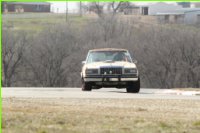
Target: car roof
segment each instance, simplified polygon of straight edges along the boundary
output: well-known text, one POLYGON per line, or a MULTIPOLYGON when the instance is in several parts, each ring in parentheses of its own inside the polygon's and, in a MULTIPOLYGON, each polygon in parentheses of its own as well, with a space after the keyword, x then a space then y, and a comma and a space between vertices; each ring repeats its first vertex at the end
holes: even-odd
POLYGON ((97 51, 129 51, 125 49, 111 48, 102 48, 100 49, 95 49, 89 50, 90 52, 97 51))

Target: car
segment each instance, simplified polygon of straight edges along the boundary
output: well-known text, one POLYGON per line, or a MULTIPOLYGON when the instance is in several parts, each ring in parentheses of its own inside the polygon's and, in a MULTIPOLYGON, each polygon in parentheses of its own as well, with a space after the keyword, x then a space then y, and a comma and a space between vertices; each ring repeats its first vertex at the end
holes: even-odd
POLYGON ((114 88, 112 87, 119 88, 126 88, 127 93, 138 93, 140 90, 140 79, 138 70, 136 65, 137 61, 132 59, 130 55, 128 50, 124 49, 108 48, 104 48, 102 49, 97 49, 89 50, 86 60, 82 62, 83 66, 82 67, 81 75, 82 85, 82 91, 91 91, 92 89, 109 88, 114 88))

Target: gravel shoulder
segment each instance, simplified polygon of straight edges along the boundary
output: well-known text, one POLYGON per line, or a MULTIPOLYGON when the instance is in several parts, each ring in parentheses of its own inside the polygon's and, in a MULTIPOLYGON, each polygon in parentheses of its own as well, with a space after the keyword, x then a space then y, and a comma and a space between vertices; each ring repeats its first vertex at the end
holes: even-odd
POLYGON ((173 133, 182 133, 180 132, 189 133, 199 133, 200 127, 200 104, 199 100, 178 99, 108 99, 104 98, 100 99, 89 99, 57 98, 33 98, 7 97, 2 99, 2 132, 11 133, 59 133, 110 133, 114 133, 118 132, 123 133, 131 132, 140 133, 173 133))

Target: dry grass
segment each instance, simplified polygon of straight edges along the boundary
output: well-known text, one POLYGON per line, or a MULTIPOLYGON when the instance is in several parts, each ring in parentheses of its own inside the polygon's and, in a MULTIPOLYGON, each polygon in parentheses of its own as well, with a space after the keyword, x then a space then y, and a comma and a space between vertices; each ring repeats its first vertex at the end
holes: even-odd
POLYGON ((184 133, 199 133, 200 127, 200 102, 193 100, 152 100, 148 99, 144 100, 140 99, 70 99, 35 99, 31 98, 27 99, 17 98, 3 98, 3 111, 2 115, 3 119, 2 127, 2 131, 6 133, 68 133, 116 133, 116 132, 123 133, 131 132, 144 133, 184 133))

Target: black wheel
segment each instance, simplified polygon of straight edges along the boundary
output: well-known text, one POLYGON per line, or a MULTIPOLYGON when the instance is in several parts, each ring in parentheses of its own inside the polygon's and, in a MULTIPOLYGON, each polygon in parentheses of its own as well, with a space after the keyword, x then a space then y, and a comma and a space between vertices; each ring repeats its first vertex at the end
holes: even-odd
POLYGON ((128 93, 139 93, 140 89, 140 78, 138 78, 138 81, 132 82, 129 83, 126 89, 128 93))
POLYGON ((91 91, 92 89, 92 87, 90 83, 88 82, 86 82, 82 81, 82 91, 91 91))

